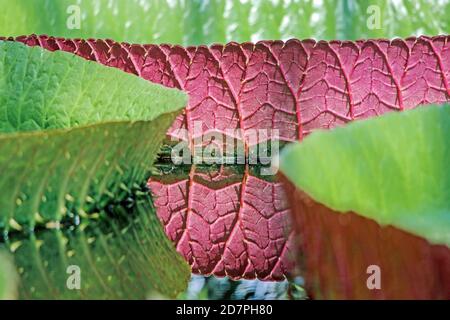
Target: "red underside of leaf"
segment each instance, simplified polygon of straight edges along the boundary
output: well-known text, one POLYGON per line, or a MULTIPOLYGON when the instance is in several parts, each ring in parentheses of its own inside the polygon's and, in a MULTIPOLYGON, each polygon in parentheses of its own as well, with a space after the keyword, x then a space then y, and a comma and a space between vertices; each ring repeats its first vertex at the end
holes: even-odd
MULTIPOLYGON (((191 139, 203 134, 215 132, 224 133, 228 129, 242 129, 246 144, 253 143, 244 135, 251 129, 278 129, 280 139, 286 141, 299 140, 315 129, 336 127, 352 120, 378 115, 388 111, 408 109, 423 104, 450 101, 450 36, 425 37, 390 40, 341 41, 319 42, 311 40, 267 41, 251 43, 188 47, 165 45, 137 45, 104 40, 65 39, 33 35, 8 39, 19 41, 31 46, 40 46, 49 50, 63 50, 135 74, 156 83, 185 90, 189 96, 189 103, 184 114, 177 118, 167 135, 184 138, 176 129, 187 128, 191 139), (194 133, 193 126, 195 121, 202 121, 201 131, 194 133)), ((207 222, 228 211, 225 202, 220 205, 223 209, 200 206, 194 214, 174 214, 173 222, 166 226, 166 231, 196 272, 252 278, 279 279, 289 269, 283 254, 285 239, 280 238, 280 231, 288 222, 287 206, 270 203, 271 199, 285 197, 279 185, 267 185, 250 176, 237 185, 244 186, 240 192, 252 191, 253 198, 262 200, 257 208, 247 196, 236 196, 229 202, 240 204, 227 218, 212 224, 207 222), (268 215, 278 210, 285 212, 276 218, 255 220, 256 227, 245 226, 244 220, 268 215), (231 227, 232 215, 241 227, 231 227), (244 218, 251 207, 256 213, 244 218), (275 190, 267 197, 266 190, 275 190), (221 252, 226 253, 220 262, 221 252), (257 182, 261 185, 252 189, 257 182)), ((162 183, 159 191, 154 181, 154 192, 177 194, 175 189, 184 186, 186 207, 201 204, 202 192, 228 198, 227 191, 203 188, 195 183, 181 182, 177 188, 162 183)), ((164 201, 160 200, 158 211, 160 218, 167 224, 176 206, 172 196, 166 196, 170 209, 164 209, 164 201)), ((272 137, 270 131, 266 138, 272 137)))
POLYGON ((281 280, 292 270, 293 264, 291 249, 293 246, 292 235, 289 236, 290 226, 289 212, 280 183, 266 181, 252 175, 246 170, 242 173, 234 172, 231 168, 223 167, 218 171, 201 171, 192 166, 189 176, 175 180, 167 180, 164 176, 152 178, 148 184, 153 194, 158 214, 165 226, 166 232, 177 247, 178 251, 185 256, 196 273, 223 276, 227 275, 234 279, 245 278, 250 279, 257 278, 265 280, 281 280))
POLYGON ((424 37, 391 40, 380 40, 316 42, 312 40, 266 41, 251 43, 188 47, 165 45, 140 45, 115 42, 111 40, 75 40, 33 35, 14 39, 32 46, 38 45, 50 50, 64 50, 112 67, 116 67, 162 85, 180 88, 189 94, 189 102, 184 115, 180 116, 169 131, 169 135, 176 135, 176 129, 187 127, 193 137, 193 121, 202 121, 202 130, 197 135, 213 131, 223 133, 228 129, 242 129, 244 133, 250 129, 279 129, 280 140, 293 141, 318 128, 330 128, 357 119, 378 115, 388 111, 412 108, 420 104, 441 103, 450 100, 450 36, 424 37))
POLYGON ((450 299, 450 250, 444 245, 431 245, 424 239, 392 227, 382 227, 374 221, 351 212, 343 214, 335 211, 315 201, 304 192, 295 188, 287 179, 282 178, 290 203, 295 204, 293 211, 294 226, 300 238, 300 253, 299 260, 304 272, 307 292, 315 298, 324 299, 450 299), (381 289, 369 290, 367 286, 368 273, 367 268, 372 264, 380 267, 381 289))

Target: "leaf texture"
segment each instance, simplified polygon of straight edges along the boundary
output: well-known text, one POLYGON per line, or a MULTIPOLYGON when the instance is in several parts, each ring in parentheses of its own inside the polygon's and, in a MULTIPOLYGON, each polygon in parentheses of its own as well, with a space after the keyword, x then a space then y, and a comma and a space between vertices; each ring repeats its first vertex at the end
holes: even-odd
MULTIPOLYGON (((350 121, 382 114, 386 112, 409 109, 421 104, 442 103, 450 100, 450 46, 448 36, 424 37, 389 40, 333 41, 328 42, 311 40, 267 41, 251 43, 188 47, 173 45, 134 45, 106 40, 74 40, 32 35, 15 39, 32 46, 41 46, 50 50, 64 50, 112 67, 116 67, 162 85, 182 89, 189 94, 189 103, 184 115, 178 117, 167 134, 180 138, 192 139, 210 132, 226 133, 226 129, 240 129, 244 132, 240 136, 248 146, 253 143, 246 134, 252 129, 279 129, 279 138, 284 141, 296 141, 316 129, 337 127, 350 121), (180 135, 179 128, 187 128, 190 136, 180 135), (201 121, 201 129, 194 133, 195 121, 201 121)), ((273 137, 276 132, 270 132, 257 142, 273 137)))
MULTIPOLYGON (((186 95, 180 91, 162 87, 116 69, 106 67, 65 52, 51 52, 38 47, 31 48, 20 43, 1 41, 0 46, 0 190, 0 210, 1 247, 6 246, 13 254, 21 282, 20 296, 27 298, 146 298, 150 291, 173 297, 186 287, 190 273, 188 266, 167 239, 151 205, 149 195, 140 189, 147 178, 166 131, 186 103, 186 95), (65 269, 74 266, 82 270, 80 290, 71 290, 66 281, 69 277, 65 269), (110 215, 131 199, 135 201, 131 218, 125 212, 125 218, 110 215), (85 223, 94 229, 87 233, 85 223), (72 235, 62 235, 61 228, 72 235), (125 219, 125 227, 118 224, 125 219)), ((0 278, 0 290, 4 284, 0 278)))
MULTIPOLYGON (((190 133, 188 140, 209 132, 224 132, 229 128, 256 129, 280 129, 279 138, 285 141, 299 140, 316 129, 339 126, 352 120, 378 115, 388 111, 398 111, 412 108, 421 104, 445 102, 449 100, 450 54, 448 36, 428 37, 388 40, 345 41, 317 42, 312 40, 266 41, 254 44, 250 43, 189 47, 185 48, 177 45, 135 45, 107 40, 75 40, 33 35, 14 39, 32 46, 40 46, 50 50, 62 50, 74 53, 88 59, 138 75, 150 81, 184 90, 189 96, 189 103, 183 115, 178 117, 168 132, 169 137, 187 138, 179 135, 177 129, 188 128, 190 133), (195 121, 202 121, 201 130, 195 134, 192 128, 195 121)), ((273 263, 261 264, 264 259, 257 259, 259 267, 253 267, 256 263, 243 262, 245 258, 237 264, 230 261, 220 262, 220 253, 225 245, 215 246, 209 241, 206 246, 190 245, 210 232, 192 228, 184 230, 183 223, 191 221, 183 216, 188 196, 177 188, 170 192, 170 186, 153 182, 151 186, 157 196, 166 197, 166 200, 157 200, 158 214, 166 224, 166 233, 177 245, 178 251, 183 254, 197 273, 250 277, 266 279, 281 279, 289 268, 283 261, 281 269, 273 269, 273 263), (180 212, 174 220, 168 225, 172 212, 180 212), (177 209, 175 198, 184 204, 177 209), (167 193, 179 195, 168 199, 167 193), (180 240, 182 233, 188 234, 180 240)), ((280 230, 289 220, 282 220, 272 228, 280 230)), ((240 240, 240 249, 234 249, 233 253, 244 252, 244 243, 240 240)), ((186 190, 190 179, 186 178, 180 185, 186 190)), ((277 189, 277 197, 284 198, 283 191, 277 189)), ((201 210, 198 215, 206 217, 208 210, 201 210)), ((279 253, 281 249, 276 249, 270 253, 279 253)), ((268 247, 280 247, 273 244, 268 247)))
POLYGON ((31 48, 20 43, 0 42, 0 67, 2 71, 0 81, 0 162, 3 171, 0 180, 1 196, 0 228, 7 232, 10 228, 32 230, 35 226, 50 223, 60 223, 64 220, 102 211, 109 204, 122 200, 148 177, 150 167, 156 157, 164 133, 185 103, 185 95, 179 91, 169 89, 149 83, 137 77, 86 60, 64 52, 52 53, 39 47, 31 48))
POLYGON ((192 166, 188 172, 152 176, 148 185, 153 194, 158 216, 164 225, 166 233, 176 245, 178 250, 191 265, 193 272, 206 275, 227 276, 233 279, 247 278, 245 279, 282 280, 293 271, 293 236, 290 232, 290 223, 288 206, 280 183, 276 181, 264 180, 248 168, 242 169, 235 167, 223 166, 216 168, 192 166))

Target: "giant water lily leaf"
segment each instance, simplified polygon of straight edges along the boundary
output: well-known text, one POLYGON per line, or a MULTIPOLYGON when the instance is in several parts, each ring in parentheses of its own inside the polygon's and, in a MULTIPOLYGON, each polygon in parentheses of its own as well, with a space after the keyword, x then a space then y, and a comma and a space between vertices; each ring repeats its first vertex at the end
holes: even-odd
POLYGON ((189 269, 166 238, 147 197, 139 201, 128 214, 131 220, 122 229, 116 216, 110 216, 111 210, 141 196, 140 186, 144 184, 166 131, 187 100, 182 92, 153 84, 119 70, 103 66, 64 52, 51 52, 38 48, 31 48, 20 43, 0 42, 0 150, 0 165, 3 171, 0 180, 1 227, 8 248, 12 251, 21 277, 21 296, 27 298, 105 297, 143 298, 153 290, 172 297, 185 288, 189 277, 189 269), (74 290, 66 281, 73 269, 65 270, 73 265, 82 269, 81 290, 74 290), (87 232, 83 226, 72 228, 88 218, 98 218, 103 223, 101 228, 87 223, 93 231, 87 232), (15 241, 16 231, 23 236, 30 234, 29 238, 15 241), (58 229, 62 226, 70 233, 64 236, 58 229), (43 228, 55 228, 55 231, 41 231, 43 228))
POLYGON ((180 292, 186 288, 190 275, 189 267, 175 251, 170 241, 166 238, 152 207, 148 194, 135 197, 135 202, 131 209, 117 206, 111 209, 115 212, 106 219, 86 221, 76 228, 42 230, 28 235, 12 235, 5 245, 12 251, 20 278, 19 297, 23 299, 140 299, 156 297, 174 298, 180 292))
POLYGON ((422 237, 433 243, 450 246, 450 178, 446 169, 450 159, 450 144, 447 138, 450 134, 450 106, 422 108, 402 114, 394 114, 378 119, 357 123, 328 132, 321 132, 312 135, 300 144, 291 146, 282 157, 280 169, 296 186, 310 195, 317 201, 341 212, 354 211, 383 225, 392 225, 422 237))
MULTIPOLYGON (((382 40, 316 42, 312 40, 268 41, 263 42, 192 47, 184 47, 169 45, 132 45, 100 40, 80 40, 60 39, 43 36, 31 36, 15 39, 32 46, 38 45, 50 50, 64 50, 112 67, 116 67, 162 85, 182 89, 189 95, 189 103, 184 114, 177 118, 168 133, 172 137, 191 140, 196 143, 196 138, 209 133, 217 133, 238 138, 250 145, 272 138, 288 141, 300 140, 315 129, 336 127, 351 121, 379 115, 388 112, 413 108, 420 104, 439 103, 450 101, 450 42, 448 36, 410 38, 406 39, 382 40), (256 131, 257 139, 252 139, 256 131)), ((209 143, 208 138, 201 143, 209 143)))
POLYGON ((39 48, 31 48, 18 43, 0 42, 0 150, 0 164, 2 168, 0 204, 2 208, 0 215, 0 225, 4 228, 12 227, 16 229, 33 228, 36 224, 59 223, 64 219, 100 211, 109 203, 120 201, 130 193, 134 185, 143 183, 155 158, 166 129, 186 102, 185 95, 178 91, 151 84, 137 77, 80 58, 64 52, 53 53, 39 48))
MULTIPOLYGON (((168 132, 171 137, 187 138, 176 131, 181 128, 189 128, 188 139, 210 132, 227 133, 227 129, 243 128, 244 133, 257 129, 266 129, 265 139, 271 136, 271 129, 278 129, 280 139, 287 141, 301 139, 318 128, 331 128, 351 121, 381 114, 390 111, 398 111, 433 102, 444 102, 448 100, 449 56, 448 37, 424 37, 390 41, 330 42, 299 41, 295 40, 287 42, 273 41, 239 45, 235 43, 205 47, 190 47, 122 44, 111 41, 61 39, 42 36, 29 36, 16 39, 32 46, 38 45, 50 50, 62 50, 72 52, 85 58, 138 75, 150 81, 185 90, 190 98, 185 114, 179 117, 168 132), (200 130, 195 131, 195 123, 201 122, 200 130)), ((212 267, 220 258, 220 250, 215 253, 201 253, 205 259, 196 259, 198 268, 192 263, 190 246, 179 245, 176 234, 177 230, 166 227, 166 232, 198 273, 217 273, 212 267)), ((253 273, 246 273, 251 276, 267 277, 271 264, 266 264, 253 273)), ((227 272, 235 277, 245 275, 240 265, 233 267, 228 262, 227 272)), ((281 229, 287 219, 271 226, 281 229)), ((198 229, 199 235, 208 232, 198 229)), ((284 197, 280 188, 280 198, 284 197)), ((244 137, 246 143, 252 143, 244 137)))
POLYGON ((0 5, 3 13, 0 19, 0 33, 7 35, 19 35, 35 33, 65 37, 94 38, 110 38, 119 41, 142 43, 168 43, 190 45, 207 44, 234 41, 242 42, 251 40, 296 38, 339 39, 373 38, 417 35, 422 34, 434 35, 449 32, 448 14, 450 9, 450 3, 446 0, 421 1, 405 0, 398 1, 378 0, 325 0, 320 2, 311 0, 297 1, 251 1, 229 0, 204 1, 198 0, 187 1, 179 0, 78 0, 32 0, 1 0, 0 5))
POLYGON ((447 168, 450 158, 450 145, 447 138, 450 133, 450 107, 446 105, 439 107, 423 107, 418 109, 352 124, 347 127, 313 134, 301 143, 289 147, 282 156, 280 168, 286 181, 287 193, 294 211, 294 221, 301 238, 302 261, 306 274, 307 286, 316 297, 337 298, 449 298, 450 252, 450 181, 447 168), (376 288, 369 286, 377 284, 368 280, 372 272, 378 272, 378 284, 376 288))
POLYGON ((220 166, 204 167, 194 165, 186 171, 181 169, 168 173, 152 176, 148 184, 153 196, 158 216, 164 225, 166 233, 176 245, 177 249, 190 264, 194 273, 207 275, 228 276, 233 279, 247 278, 245 279, 281 280, 293 273, 293 256, 292 252, 294 241, 290 226, 289 211, 281 184, 272 177, 260 176, 258 170, 245 167, 220 166))

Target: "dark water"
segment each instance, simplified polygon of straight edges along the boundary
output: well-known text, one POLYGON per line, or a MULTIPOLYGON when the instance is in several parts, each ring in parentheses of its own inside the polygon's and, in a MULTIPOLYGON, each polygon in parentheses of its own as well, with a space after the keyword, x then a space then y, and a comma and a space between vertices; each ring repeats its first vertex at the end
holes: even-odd
POLYGON ((307 299, 306 292, 302 289, 303 281, 302 277, 297 277, 291 280, 285 280, 280 282, 272 281, 248 280, 242 280, 234 281, 226 277, 222 278, 212 276, 208 277, 197 275, 192 275, 188 288, 180 297, 183 299, 210 299, 215 300, 219 299, 232 300, 268 300, 307 299))

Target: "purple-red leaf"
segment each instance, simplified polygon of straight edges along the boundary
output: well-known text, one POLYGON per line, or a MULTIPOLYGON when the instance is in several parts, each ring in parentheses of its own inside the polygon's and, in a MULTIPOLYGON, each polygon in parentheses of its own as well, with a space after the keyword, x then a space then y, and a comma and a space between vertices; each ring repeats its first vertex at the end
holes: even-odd
POLYGON ((194 121, 202 121, 201 130, 196 135, 212 132, 224 133, 228 129, 242 129, 245 141, 250 144, 244 133, 250 129, 278 129, 281 141, 295 141, 315 129, 333 127, 353 120, 381 114, 388 111, 412 108, 420 104, 445 102, 450 100, 450 46, 449 36, 425 37, 389 40, 334 41, 329 42, 312 40, 266 41, 251 43, 188 47, 165 45, 134 45, 106 40, 74 40, 32 35, 15 39, 30 45, 38 45, 51 50, 65 50, 95 61, 133 73, 153 82, 185 90, 190 98, 185 114, 179 117, 170 130, 169 135, 179 135, 177 128, 188 128, 192 139, 194 121))
POLYGON ((195 273, 223 276, 227 275, 234 279, 245 278, 250 279, 257 278, 265 280, 281 280, 293 270, 293 257, 290 252, 293 246, 288 207, 280 182, 267 181, 251 174, 247 167, 242 173, 231 167, 222 167, 218 170, 192 167, 189 173, 183 176, 164 175, 153 177, 149 182, 149 186, 154 196, 154 202, 158 215, 163 223, 167 234, 176 245, 179 252, 187 259, 195 273))
MULTIPOLYGON (((408 109, 421 104, 450 101, 450 36, 424 37, 391 40, 337 41, 328 42, 308 40, 270 41, 251 43, 188 47, 165 45, 135 45, 107 40, 74 40, 32 35, 14 39, 32 46, 38 45, 51 50, 65 50, 112 67, 116 67, 162 85, 184 89, 189 95, 189 103, 183 115, 177 118, 167 135, 185 138, 177 129, 187 128, 191 139, 199 135, 211 132, 225 133, 226 129, 242 129, 244 142, 248 145, 253 144, 245 134, 251 129, 278 129, 280 139, 284 141, 298 140, 315 129, 336 127, 352 120, 378 115, 388 111, 408 109), (201 131, 193 132, 194 121, 201 121, 201 131)), ((288 223, 288 211, 280 184, 263 181, 248 174, 224 188, 211 189, 195 181, 195 171, 190 177, 175 184, 153 181, 149 184, 156 195, 159 215, 166 224, 166 232, 177 245, 178 249, 190 262, 195 272, 240 277, 258 277, 264 279, 281 279, 290 267, 281 252, 288 251, 283 244, 288 242, 282 231, 288 223)))

